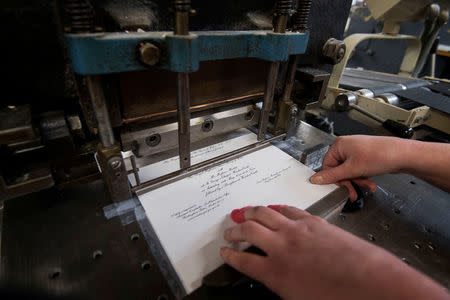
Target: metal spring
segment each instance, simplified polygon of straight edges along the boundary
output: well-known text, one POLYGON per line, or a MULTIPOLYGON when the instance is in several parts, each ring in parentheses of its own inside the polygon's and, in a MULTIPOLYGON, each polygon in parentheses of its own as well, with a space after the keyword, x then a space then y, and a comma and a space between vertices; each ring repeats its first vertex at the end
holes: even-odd
POLYGON ((289 15, 291 14, 292 6, 292 0, 280 0, 276 2, 275 15, 289 15))
POLYGON ((308 29, 308 21, 312 3, 312 0, 299 0, 297 9, 295 19, 294 29, 297 31, 307 31, 308 29))
POLYGON ((70 31, 76 33, 85 32, 89 32, 93 31, 94 27, 94 11, 92 6, 89 0, 65 0, 64 7, 65 13, 70 24, 70 31))

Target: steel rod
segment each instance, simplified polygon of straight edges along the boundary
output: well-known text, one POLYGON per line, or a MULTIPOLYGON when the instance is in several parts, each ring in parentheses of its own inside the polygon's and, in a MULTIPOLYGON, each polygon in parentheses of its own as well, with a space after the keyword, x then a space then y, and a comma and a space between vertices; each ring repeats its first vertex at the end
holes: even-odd
POLYGON ((111 123, 101 82, 100 76, 96 75, 94 76, 87 76, 86 79, 87 84, 97 122, 98 131, 101 143, 103 147, 108 148, 115 144, 115 140, 113 131, 111 123))
POLYGON ((180 168, 184 169, 189 167, 191 163, 190 152, 190 100, 189 77, 189 73, 177 73, 177 109, 178 131, 179 152, 180 164, 180 168))
POLYGON ((137 168, 135 156, 133 154, 130 158, 131 163, 132 167, 132 171, 134 175, 136 183, 136 185, 140 185, 141 183, 139 173, 139 169, 137 168))
POLYGON ((272 106, 278 73, 280 62, 273 62, 270 66, 265 87, 263 104, 260 117, 257 137, 259 141, 260 140, 264 140, 266 135, 269 116, 272 106))

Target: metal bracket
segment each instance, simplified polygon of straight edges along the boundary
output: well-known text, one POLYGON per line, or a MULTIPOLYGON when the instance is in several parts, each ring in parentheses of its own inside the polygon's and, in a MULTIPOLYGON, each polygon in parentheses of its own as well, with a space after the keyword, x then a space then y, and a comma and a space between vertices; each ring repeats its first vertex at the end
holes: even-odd
POLYGON ((420 54, 421 48, 421 41, 417 37, 406 35, 401 35, 397 34, 393 35, 389 34, 352 34, 344 40, 347 50, 344 57, 340 63, 334 66, 332 74, 329 83, 329 87, 338 88, 340 80, 342 76, 348 61, 352 55, 357 45, 363 41, 369 39, 382 39, 405 40, 407 41, 407 48, 401 65, 399 74, 398 75, 406 77, 411 77, 420 54))
POLYGON ((204 31, 199 32, 193 32, 185 36, 175 35, 169 32, 99 33, 66 34, 69 53, 71 57, 74 71, 81 75, 103 74, 142 70, 148 68, 139 60, 138 49, 140 43, 150 42, 158 47, 161 51, 161 57, 159 63, 155 65, 156 68, 169 70, 175 72, 193 72, 198 70, 199 62, 224 59, 243 58, 256 58, 268 61, 286 61, 290 55, 303 54, 306 50, 309 37, 309 33, 277 33, 266 31, 204 31))

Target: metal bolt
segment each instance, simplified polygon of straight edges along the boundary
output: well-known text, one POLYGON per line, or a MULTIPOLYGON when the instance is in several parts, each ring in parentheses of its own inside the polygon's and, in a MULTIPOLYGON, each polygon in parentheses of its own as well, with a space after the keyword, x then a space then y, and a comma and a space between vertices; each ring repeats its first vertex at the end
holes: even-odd
POLYGON ((146 144, 151 147, 157 146, 161 141, 161 137, 160 134, 154 134, 146 138, 146 144))
POLYGON ((98 259, 103 256, 103 252, 100 250, 95 250, 92 255, 92 256, 94 260, 98 259))
POLYGON ((122 163, 120 159, 115 159, 111 161, 110 160, 110 164, 109 162, 111 168, 115 169, 119 169, 121 167, 122 163))
POLYGON ((141 62, 149 66, 153 66, 157 64, 159 62, 160 58, 160 49, 156 46, 148 42, 145 42, 140 44, 139 53, 141 62))
POLYGON ((346 46, 344 42, 340 40, 338 40, 334 38, 330 38, 324 45, 322 51, 323 56, 326 58, 327 62, 334 64, 339 64, 337 63, 341 62, 345 55, 346 51, 346 46))
POLYGON ((214 126, 214 122, 210 119, 208 119, 204 121, 202 125, 202 131, 207 132, 211 131, 212 130, 214 126))
POLYGON ((298 113, 298 109, 297 105, 293 104, 292 106, 291 104, 290 111, 290 120, 294 120, 296 117, 298 113))
POLYGON ((151 263, 148 261, 144 261, 141 265, 141 269, 145 271, 150 269, 151 267, 151 263))

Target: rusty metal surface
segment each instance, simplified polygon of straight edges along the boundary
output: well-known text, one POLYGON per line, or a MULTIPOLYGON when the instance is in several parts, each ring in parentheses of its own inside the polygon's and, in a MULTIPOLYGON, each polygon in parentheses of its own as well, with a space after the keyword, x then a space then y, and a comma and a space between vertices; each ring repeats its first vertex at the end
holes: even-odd
MULTIPOLYGON (((267 74, 267 63, 253 59, 240 59, 238 60, 229 60, 209 62, 201 62, 199 71, 190 75, 191 101, 191 106, 197 106, 219 101, 264 92, 265 74, 267 74)), ((129 119, 138 118, 146 115, 163 113, 176 111, 176 73, 153 69, 146 71, 124 73, 120 74, 120 84, 123 112, 123 119, 129 119)))

